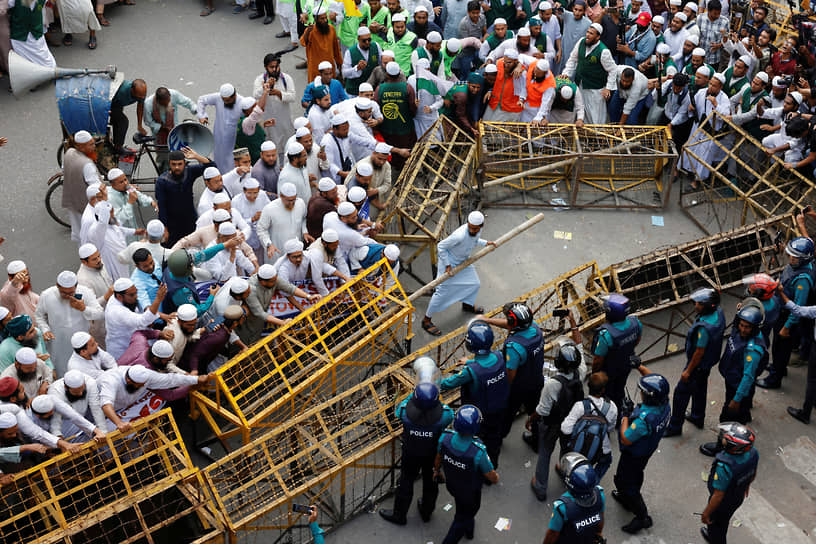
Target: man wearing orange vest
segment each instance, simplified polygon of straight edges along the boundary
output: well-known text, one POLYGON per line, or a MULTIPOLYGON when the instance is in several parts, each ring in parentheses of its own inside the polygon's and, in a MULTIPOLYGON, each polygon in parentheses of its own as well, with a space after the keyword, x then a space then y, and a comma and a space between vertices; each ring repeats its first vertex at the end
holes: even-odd
POLYGON ((554 94, 556 85, 555 78, 551 72, 549 62, 545 59, 538 59, 534 62, 531 62, 527 69, 526 80, 526 87, 521 97, 524 102, 524 108, 520 117, 520 122, 524 123, 528 123, 534 120, 539 120, 544 116, 539 114, 542 104, 550 100, 549 95, 554 94))
POLYGON ((508 48, 504 51, 504 55, 501 61, 497 63, 497 77, 489 98, 488 107, 484 115, 484 121, 501 122, 518 122, 524 107, 522 96, 526 91, 526 79, 523 69, 517 70, 519 66, 519 54, 517 50, 508 48))

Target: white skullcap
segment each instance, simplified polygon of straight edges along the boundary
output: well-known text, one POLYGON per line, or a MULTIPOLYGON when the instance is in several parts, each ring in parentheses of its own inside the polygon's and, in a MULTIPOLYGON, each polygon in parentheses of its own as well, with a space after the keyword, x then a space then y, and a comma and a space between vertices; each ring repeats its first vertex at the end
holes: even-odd
POLYGON ((231 218, 230 212, 225 209, 219 209, 214 211, 212 216, 213 222, 221 223, 225 221, 229 221, 231 218))
POLYGON ((393 15, 391 21, 392 19, 392 23, 395 22, 406 22, 405 14, 401 13, 396 13, 398 14, 393 15))
POLYGON ((72 348, 77 349, 81 348, 86 345, 92 337, 88 332, 82 331, 74 333, 71 337, 71 344, 72 348))
POLYGON ((332 69, 333 67, 332 63, 328 61, 321 61, 318 66, 318 70, 320 71, 328 69, 332 69))
POLYGON ((159 238, 163 237, 165 230, 165 226, 161 221, 157 219, 153 219, 148 222, 146 229, 147 233, 150 238, 159 238))
POLYGON ((414 9, 413 13, 415 14, 418 13, 423 12, 428 13, 428 12, 427 8, 423 5, 417 5, 414 9))
POLYGON ((538 7, 539 11, 550 9, 553 9, 552 4, 548 1, 544 1, 540 3, 538 7))
POLYGON ((751 56, 747 55, 741 55, 737 60, 741 61, 748 67, 750 67, 752 61, 751 56))
POLYGON ((351 215, 357 213, 355 206, 350 202, 346 201, 341 203, 340 203, 337 209, 338 216, 346 216, 351 215))
POLYGON ((497 73, 498 69, 497 65, 490 63, 492 64, 487 64, 484 69, 484 73, 486 74, 491 73, 497 73))
POLYGON ((704 66, 700 66, 696 71, 695 74, 701 74, 707 77, 711 77, 711 72, 707 66, 703 65, 704 66))
POLYGON ((241 100, 240 105, 240 109, 242 110, 246 110, 252 108, 255 104, 255 99, 251 97, 243 97, 241 100))
POLYGON ((318 7, 318 8, 314 13, 315 17, 322 15, 327 13, 328 9, 326 5, 325 4, 318 7))
POLYGON ((244 190, 250 189, 256 189, 260 188, 260 184, 258 180, 254 178, 251 177, 244 180, 242 185, 244 190))
POLYGON ((373 165, 367 162, 362 162, 357 165, 356 170, 357 174, 361 176, 369 176, 373 175, 373 165))
POLYGON ((679 6, 683 5, 682 4, 682 0, 670 0, 670 5, 679 6))
POLYGON ((84 130, 80 130, 74 134, 74 141, 79 144, 83 144, 92 141, 93 138, 89 132, 84 130))
POLYGON ((688 2, 684 7, 684 9, 686 8, 690 8, 692 11, 696 13, 698 11, 698 7, 696 3, 692 2, 688 2))
POLYGON ((222 98, 229 98, 235 94, 235 89, 233 85, 229 83, 224 83, 220 88, 219 93, 222 98))
POLYGON ((66 270, 59 273, 57 277, 57 285, 64 288, 69 288, 73 287, 77 285, 77 277, 75 273, 71 271, 66 270))
POLYGON ((332 126, 338 126, 348 122, 348 120, 344 114, 342 113, 338 113, 332 117, 331 122, 332 126))
POLYGON ((656 23, 660 25, 661 25, 665 24, 665 20, 662 16, 658 15, 652 18, 652 22, 656 23))
POLYGON ((519 58, 519 54, 517 50, 512 48, 505 49, 504 54, 503 56, 512 59, 517 59, 519 58))
POLYGON ((417 60, 416 66, 419 68, 425 69, 429 69, 430 67, 430 60, 426 58, 421 58, 417 60))
POLYGON ((397 245, 393 244, 389 244, 384 248, 383 253, 388 260, 392 261, 396 261, 400 256, 400 249, 397 245))
POLYGON ((29 365, 37 363, 37 355, 33 348, 27 347, 22 347, 16 351, 15 356, 15 360, 19 363, 23 365, 29 365))
POLYGON ((216 193, 212 200, 213 205, 223 204, 231 201, 230 197, 224 192, 219 192, 221 193, 216 193))
POLYGON ((697 35, 692 34, 691 36, 690 34, 686 40, 696 46, 700 45, 699 44, 699 36, 697 35))
POLYGON ((721 83, 725 84, 726 78, 724 74, 722 73, 716 73, 713 75, 713 79, 716 79, 720 81, 721 83))
POLYGON ((319 180, 318 185, 318 190, 322 192, 327 192, 331 190, 336 187, 335 181, 330 178, 324 177, 319 180))
MULTIPOLYGON (((362 110, 368 110, 373 108, 373 101, 366 97, 359 96, 355 99, 354 104, 355 108, 362 110)), ((422 59, 425 60, 427 59, 422 59)))
MULTIPOLYGON (((382 57, 386 57, 395 58, 395 54, 393 50, 384 50, 382 53, 382 57)), ((370 86, 371 85, 366 82, 361 84, 362 87, 362 85, 366 85, 370 86)), ((369 90, 373 91, 373 87, 370 89, 360 89, 361 91, 364 90, 369 90)))
POLYGON ((296 130, 302 127, 306 127, 306 126, 309 122, 308 118, 302 116, 298 116, 293 122, 293 126, 296 130))
POLYGON ((484 215, 479 211, 472 211, 468 216, 467 222, 472 225, 476 226, 480 226, 484 224, 484 215))
POLYGON ((298 139, 303 137, 309 134, 311 134, 310 130, 306 127, 301 127, 296 130, 295 134, 295 138, 298 139))
POLYGON ((38 414, 46 414, 54 409, 54 404, 53 397, 46 394, 42 394, 35 396, 31 403, 32 411, 38 414))
POLYGON ((560 93, 561 97, 565 100, 569 100, 573 98, 574 92, 571 86, 565 85, 561 87, 560 93))
POLYGON ((596 31, 600 34, 602 34, 603 30, 603 26, 598 23, 592 23, 590 26, 590 28, 594 29, 596 31))
POLYGON ((699 47, 695 47, 692 52, 692 56, 705 56, 706 54, 705 50, 699 47))
POLYGON ((216 177, 221 175, 220 171, 215 167, 211 166, 205 169, 203 173, 203 178, 206 180, 212 179, 216 177))
POLYGON ((549 72, 550 68, 550 66, 548 60, 544 59, 540 59, 536 61, 536 68, 544 72, 549 72))
POLYGON ((271 151, 275 151, 276 149, 276 145, 274 142, 267 140, 262 143, 261 146, 260 150, 263 152, 271 151))
MULTIPOLYGON (((675 14, 674 18, 676 18, 682 21, 683 23, 687 22, 687 18, 686 14, 681 11, 679 11, 675 14)), ((688 35, 690 36, 686 39, 690 41, 692 41, 688 39, 693 35, 688 35)), ((695 44, 696 46, 699 41, 699 40, 695 44)))
MULTIPOLYGON (((367 82, 364 82, 360 84, 359 88, 359 92, 373 92, 373 86, 367 82)), ((386 52, 382 52, 382 56, 386 56, 386 52)))
POLYGON ((159 358, 168 358, 174 356, 174 351, 172 345, 168 341, 164 340, 158 340, 152 345, 151 349, 151 353, 155 356, 159 358))
POLYGON ((671 53, 671 49, 669 45, 665 43, 659 43, 661 44, 657 45, 656 50, 658 54, 669 54, 671 53))
POLYGON ((134 284, 129 277, 120 277, 113 283, 114 292, 120 293, 127 290, 134 286, 134 284))
POLYGON ((300 143, 296 141, 290 143, 287 147, 286 152, 287 155, 298 155, 305 150, 304 146, 300 143))
POLYGON ((277 276, 277 271, 275 267, 271 264, 263 264, 258 270, 258 277, 263 280, 269 280, 277 276))
POLYGON ((296 186, 290 182, 286 182, 279 188, 279 192, 281 196, 287 197, 291 197, 296 196, 297 192, 296 186))
MULTIPOLYGON (((456 53, 460 51, 461 47, 461 43, 459 39, 455 38, 450 38, 446 43, 446 49, 451 52, 456 53)), ((528 32, 529 34, 529 29, 528 32)))
POLYGON ((111 210, 113 209, 111 204, 107 201, 104 200, 97 203, 94 207, 94 211, 95 215, 99 218, 109 219, 111 210))
POLYGON ((433 32, 428 33, 426 37, 427 42, 430 43, 441 43, 442 41, 442 37, 440 33, 436 31, 431 31, 433 32))
POLYGON ((530 37, 531 33, 528 27, 522 27, 518 30, 517 35, 519 37, 530 37))
POLYGON ((132 381, 136 383, 144 384, 149 379, 150 375, 149 370, 145 367, 141 365, 137 364, 128 367, 127 374, 128 378, 132 381))
POLYGON ((197 320, 197 316, 198 317, 196 308, 191 304, 184 304, 178 307, 177 312, 178 319, 182 321, 188 321, 197 320))
POLYGON ((355 186, 348 190, 348 200, 352 203, 357 203, 362 202, 366 199, 367 195, 365 189, 359 186, 355 186))
POLYGON ((15 260, 10 262, 7 266, 7 272, 9 275, 13 275, 23 271, 27 268, 25 263, 21 260, 15 260))
POLYGON ((390 154, 393 147, 390 145, 384 142, 378 142, 375 147, 374 151, 377 153, 384 154, 390 154))
POLYGON ((494 26, 497 25, 502 24, 507 25, 507 22, 505 18, 499 17, 494 20, 494 26))
POLYGON ((294 239, 287 240, 284 245, 284 250, 286 254, 290 254, 298 252, 304 250, 304 245, 302 241, 292 238, 294 239))
POLYGON ((78 251, 78 255, 80 259, 86 259, 98 251, 97 247, 91 243, 88 243, 81 245, 78 251))
POLYGON ((241 277, 235 277, 230 281, 229 286, 229 291, 238 294, 242 294, 246 292, 249 288, 249 284, 247 280, 241 277))
POLYGON ((392 76, 396 76, 400 73, 400 69, 399 65, 395 62, 393 61, 389 61, 386 66, 386 70, 387 74, 392 76))
POLYGON ((800 93, 796 91, 789 93, 790 97, 794 99, 794 100, 797 104, 801 104, 803 100, 803 95, 800 93))
POLYGON ((224 236, 233 235, 237 233, 237 229, 233 223, 229 221, 221 223, 218 228, 218 234, 224 236))
POLYGON ((767 84, 769 80, 769 76, 768 76, 767 72, 758 72, 755 77, 758 77, 763 83, 767 84))
POLYGON ((668 76, 673 76, 677 74, 678 72, 677 68, 674 66, 669 66, 665 69, 667 77, 668 76))
POLYGON ((113 181, 122 176, 125 175, 123 171, 121 169, 117 168, 112 168, 112 169, 108 171, 107 178, 109 181, 113 181))
POLYGON ((66 372, 63 379, 64 385, 69 388, 77 388, 83 386, 85 383, 85 379, 84 374, 80 371, 76 369, 73 369, 66 372))
POLYGON ((322 240, 327 243, 331 243, 339 241, 339 237, 337 232, 333 229, 329 228, 330 229, 324 229, 321 235, 322 240))
POLYGON ((16 417, 12 412, 2 412, 0 415, 0 429, 4 430, 12 428, 18 424, 16 417))
POLYGON ((371 34, 371 33, 368 27, 364 26, 360 26, 357 31, 357 36, 359 37, 371 34))
POLYGON ((10 314, 10 310, 4 306, 0 306, 0 320, 4 319, 10 314))
POLYGON ((98 182, 93 184, 86 187, 86 197, 89 201, 93 198, 100 192, 101 186, 98 182))
POLYGON ((781 87, 785 86, 782 81, 782 78, 779 76, 775 76, 772 81, 772 85, 775 87, 781 87))

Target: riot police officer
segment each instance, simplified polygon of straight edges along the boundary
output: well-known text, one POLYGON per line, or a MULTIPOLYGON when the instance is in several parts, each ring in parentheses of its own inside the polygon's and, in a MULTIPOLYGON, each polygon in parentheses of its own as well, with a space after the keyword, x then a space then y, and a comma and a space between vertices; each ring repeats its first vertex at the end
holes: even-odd
MULTIPOLYGON (((797 408, 793 406, 788 406, 787 411, 790 416, 805 424, 810 424, 810 416, 813 408, 816 403, 816 350, 811 349, 808 360, 808 367, 805 393, 802 408, 797 408)), ((781 291, 779 295, 786 309, 799 316, 805 318, 816 318, 816 305, 802 307, 795 304, 781 291)))
POLYGON ((756 475, 759 456, 757 451, 753 446, 755 435, 751 429, 739 423, 727 422, 720 425, 718 441, 722 449, 712 464, 707 483, 709 494, 708 503, 702 514, 702 523, 706 526, 701 528, 701 534, 707 542, 714 544, 725 544, 727 531, 730 523, 730 518, 741 505, 748 494, 750 486, 756 475))
POLYGON ((604 522, 605 496, 594 468, 583 455, 572 452, 564 455, 558 464, 565 469, 564 481, 568 491, 553 502, 553 511, 543 544, 597 544, 605 542, 602 535, 604 522))
MULTIPOLYGON (((783 304, 777 290, 780 283, 767 274, 762 273, 758 273, 749 276, 743 279, 743 283, 746 287, 745 296, 756 298, 761 302, 764 312, 764 319, 761 331, 769 347, 771 343, 771 334, 780 316, 783 304)), ((765 370, 760 368, 758 375, 765 370)))
POLYGON ((645 528, 651 527, 653 523, 641 493, 645 469, 651 456, 657 448, 670 420, 669 391, 669 384, 662 375, 653 373, 641 364, 638 369, 642 376, 638 383, 642 401, 629 416, 625 414, 622 418, 619 439, 621 452, 614 480, 616 490, 611 491, 613 498, 636 516, 630 523, 622 527, 623 531, 634 534, 645 528))
POLYGON ((402 442, 401 471, 398 487, 396 491, 393 510, 379 510, 379 514, 388 521, 400 525, 406 525, 406 517, 413 495, 413 486, 417 476, 422 472, 422 497, 416 502, 422 521, 428 522, 434 509, 438 492, 438 486, 433 475, 433 468, 438 442, 443 430, 453 421, 454 413, 450 407, 440 402, 438 387, 432 383, 421 383, 416 386, 413 394, 398 405, 396 409, 396 416, 403 424, 402 442))
POLYGON ((479 434, 482 415, 474 405, 464 405, 457 410, 453 424, 454 430, 445 430, 440 438, 434 466, 437 480, 444 474, 446 487, 454 499, 456 509, 453 521, 442 544, 456 544, 464 536, 469 539, 473 539, 475 516, 480 508, 482 484, 486 480, 492 483, 497 483, 499 478, 481 441, 473 435, 479 434))
POLYGON ((593 362, 592 367, 593 372, 602 371, 606 372, 609 379, 607 387, 607 396, 618 406, 622 406, 626 382, 631 368, 631 360, 634 355, 636 346, 640 340, 642 333, 642 325, 637 317, 628 315, 630 311, 630 303, 628 298, 614 292, 603 299, 603 307, 607 321, 598 328, 592 343, 593 362))
POLYGON ((668 437, 681 435, 684 418, 701 430, 704 424, 708 382, 710 371, 719 361, 723 340, 723 335, 726 324, 724 313, 720 307, 720 295, 716 290, 709 288, 701 288, 692 293, 690 297, 694 303, 697 317, 687 334, 685 348, 687 363, 674 390, 671 421, 664 436, 668 437), (686 409, 691 399, 691 413, 686 415, 686 409))
MULTIPOLYGON (((780 279, 785 295, 799 306, 807 305, 810 293, 814 286, 814 278, 816 274, 812 261, 814 256, 814 243, 810 238, 800 237, 791 240, 786 247, 786 252, 789 256, 789 263, 783 271, 780 279)), ((776 389, 780 387, 782 379, 787 373, 787 368, 794 345, 798 345, 800 340, 801 328, 800 318, 784 308, 774 329, 775 333, 773 348, 772 364, 766 377, 755 382, 757 386, 767 389, 776 389)))
POLYGON ((464 360, 466 366, 457 374, 441 381, 441 390, 447 390, 462 386, 462 401, 474 405, 480 410, 482 416, 480 437, 484 442, 493 465, 497 468, 502 440, 502 426, 509 396, 510 387, 504 358, 500 352, 492 350, 494 335, 490 326, 484 321, 476 319, 469 324, 466 335, 465 346, 468 351, 474 354, 474 359, 464 360))

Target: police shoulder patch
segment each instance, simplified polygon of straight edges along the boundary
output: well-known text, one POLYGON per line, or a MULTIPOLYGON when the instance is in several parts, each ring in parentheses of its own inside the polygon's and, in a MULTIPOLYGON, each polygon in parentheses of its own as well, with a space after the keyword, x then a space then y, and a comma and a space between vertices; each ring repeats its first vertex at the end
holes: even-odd
POLYGON ((630 427, 630 429, 635 430, 637 426, 636 422, 633 422, 630 427))
POLYGON ((752 360, 753 359, 751 355, 746 355, 746 361, 751 362, 752 360))

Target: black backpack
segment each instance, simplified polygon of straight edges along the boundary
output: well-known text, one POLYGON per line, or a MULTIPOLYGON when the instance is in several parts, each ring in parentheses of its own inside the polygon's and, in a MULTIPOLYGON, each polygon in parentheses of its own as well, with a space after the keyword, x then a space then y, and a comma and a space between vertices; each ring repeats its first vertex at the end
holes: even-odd
POLYGON ((552 378, 561 383, 561 388, 557 400, 552 407, 548 419, 549 423, 560 425, 569 413, 572 407, 575 403, 584 399, 583 384, 577 376, 577 371, 572 379, 561 375, 557 375, 552 378))
POLYGON ((596 464, 602 454, 603 442, 608 431, 609 423, 606 417, 611 403, 605 399, 600 411, 588 398, 582 401, 584 413, 575 423, 568 444, 569 450, 582 454, 592 465, 596 464))

